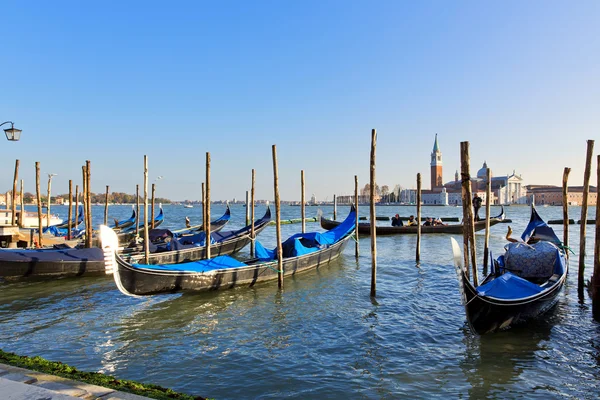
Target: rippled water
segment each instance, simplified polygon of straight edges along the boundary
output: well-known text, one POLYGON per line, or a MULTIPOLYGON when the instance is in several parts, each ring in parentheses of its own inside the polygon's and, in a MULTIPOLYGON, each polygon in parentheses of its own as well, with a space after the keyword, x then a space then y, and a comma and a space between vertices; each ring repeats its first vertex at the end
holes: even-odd
MULTIPOLYGON (((323 268, 285 280, 285 290, 279 291, 275 282, 220 292, 164 295, 138 299, 122 296, 110 278, 81 278, 42 282, 23 282, 0 285, 0 349, 64 362, 85 370, 100 371, 123 378, 158 384, 188 393, 223 399, 254 398, 428 398, 436 396, 455 398, 597 398, 600 381, 600 324, 591 321, 591 301, 577 302, 577 256, 572 257, 569 280, 556 308, 540 321, 504 332, 478 337, 469 332, 459 297, 448 235, 423 235, 421 265, 414 264, 416 235, 378 237, 377 299, 370 299, 370 237, 360 237, 360 259, 354 258, 354 245, 351 241, 339 260, 323 268)), ((165 206, 166 227, 180 227, 186 214, 197 224, 202 209, 165 206)), ((521 232, 529 218, 529 207, 506 207, 514 232, 521 232)), ((506 224, 492 226, 490 244, 497 255, 505 243, 506 224)), ((425 207, 424 216, 461 216, 462 209, 451 207, 425 207)), ((587 225, 587 278, 593 269, 594 225, 587 225)), ((415 207, 378 207, 377 215, 415 214, 415 207)), ((231 228, 244 226, 245 207, 232 206, 231 228)), ((562 218, 561 207, 541 207, 537 209, 545 220, 562 218)), ((268 247, 275 247, 275 231, 271 226, 258 237, 268 247)), ((110 208, 111 217, 128 217, 131 209, 125 205, 110 208)), ((579 225, 571 225, 571 247, 579 253, 579 225)), ((298 218, 300 207, 283 207, 282 218, 298 218)), ((281 226, 284 237, 301 229, 299 224, 281 226)), ((103 207, 95 207, 95 221, 102 221, 103 207)), ((214 219, 224 211, 224 206, 213 206, 214 219)), ((580 207, 572 207, 570 217, 579 219, 580 207)), ((339 207, 338 218, 346 216, 348 207, 339 207)), ((480 255, 484 232, 477 234, 480 255)), ((308 207, 307 216, 316 215, 317 207, 308 207)), ((65 209, 57 206, 52 211, 66 215, 65 209)), ((308 230, 318 229, 317 223, 308 223, 308 230)), ((324 207, 325 215, 331 215, 332 207, 324 207)), ((558 235, 562 238, 562 226, 555 226, 558 235)), ((257 206, 257 218, 265 209, 257 206)), ((595 216, 595 208, 590 208, 590 218, 595 216)), ((359 214, 369 213, 364 206, 359 214)))

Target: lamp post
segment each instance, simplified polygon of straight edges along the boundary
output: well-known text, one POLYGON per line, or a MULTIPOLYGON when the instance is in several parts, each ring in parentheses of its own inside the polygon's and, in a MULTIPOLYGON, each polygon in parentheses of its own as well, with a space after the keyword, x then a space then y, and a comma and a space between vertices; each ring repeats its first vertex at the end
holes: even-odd
POLYGON ((53 177, 57 175, 58 174, 52 173, 48 173, 48 188, 47 207, 47 227, 50 227, 50 214, 51 192, 51 182, 53 177))
POLYGON ((1 124, 0 125, 1 126, 11 123, 11 128, 5 129, 4 129, 6 136, 7 140, 12 141, 19 141, 22 130, 14 128, 14 123, 11 121, 7 121, 1 124))

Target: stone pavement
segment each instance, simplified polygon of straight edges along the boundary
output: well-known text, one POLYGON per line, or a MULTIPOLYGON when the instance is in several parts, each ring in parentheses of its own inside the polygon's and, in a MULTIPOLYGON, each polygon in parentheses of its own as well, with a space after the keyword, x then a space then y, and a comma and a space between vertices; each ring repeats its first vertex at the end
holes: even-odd
POLYGON ((147 400, 149 398, 98 386, 88 384, 52 375, 11 366, 4 364, 0 364, 0 400, 63 400, 74 399, 79 400, 83 399, 88 400, 147 400))

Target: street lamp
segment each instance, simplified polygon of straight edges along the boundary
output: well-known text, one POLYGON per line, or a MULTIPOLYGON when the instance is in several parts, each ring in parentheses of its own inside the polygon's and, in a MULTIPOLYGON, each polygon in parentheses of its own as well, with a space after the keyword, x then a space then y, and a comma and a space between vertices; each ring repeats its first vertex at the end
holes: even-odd
POLYGON ((3 122, 5 123, 0 124, 0 126, 10 123, 12 128, 4 129, 6 136, 7 140, 12 141, 19 141, 22 130, 14 128, 14 123, 10 121, 3 122))

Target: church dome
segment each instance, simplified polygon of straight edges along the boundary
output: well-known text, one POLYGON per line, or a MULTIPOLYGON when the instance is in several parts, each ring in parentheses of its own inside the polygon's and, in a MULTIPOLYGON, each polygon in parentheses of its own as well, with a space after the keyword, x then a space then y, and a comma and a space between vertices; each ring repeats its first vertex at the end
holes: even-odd
POLYGON ((482 168, 477 172, 477 178, 486 179, 487 173, 487 163, 484 161, 482 168))

